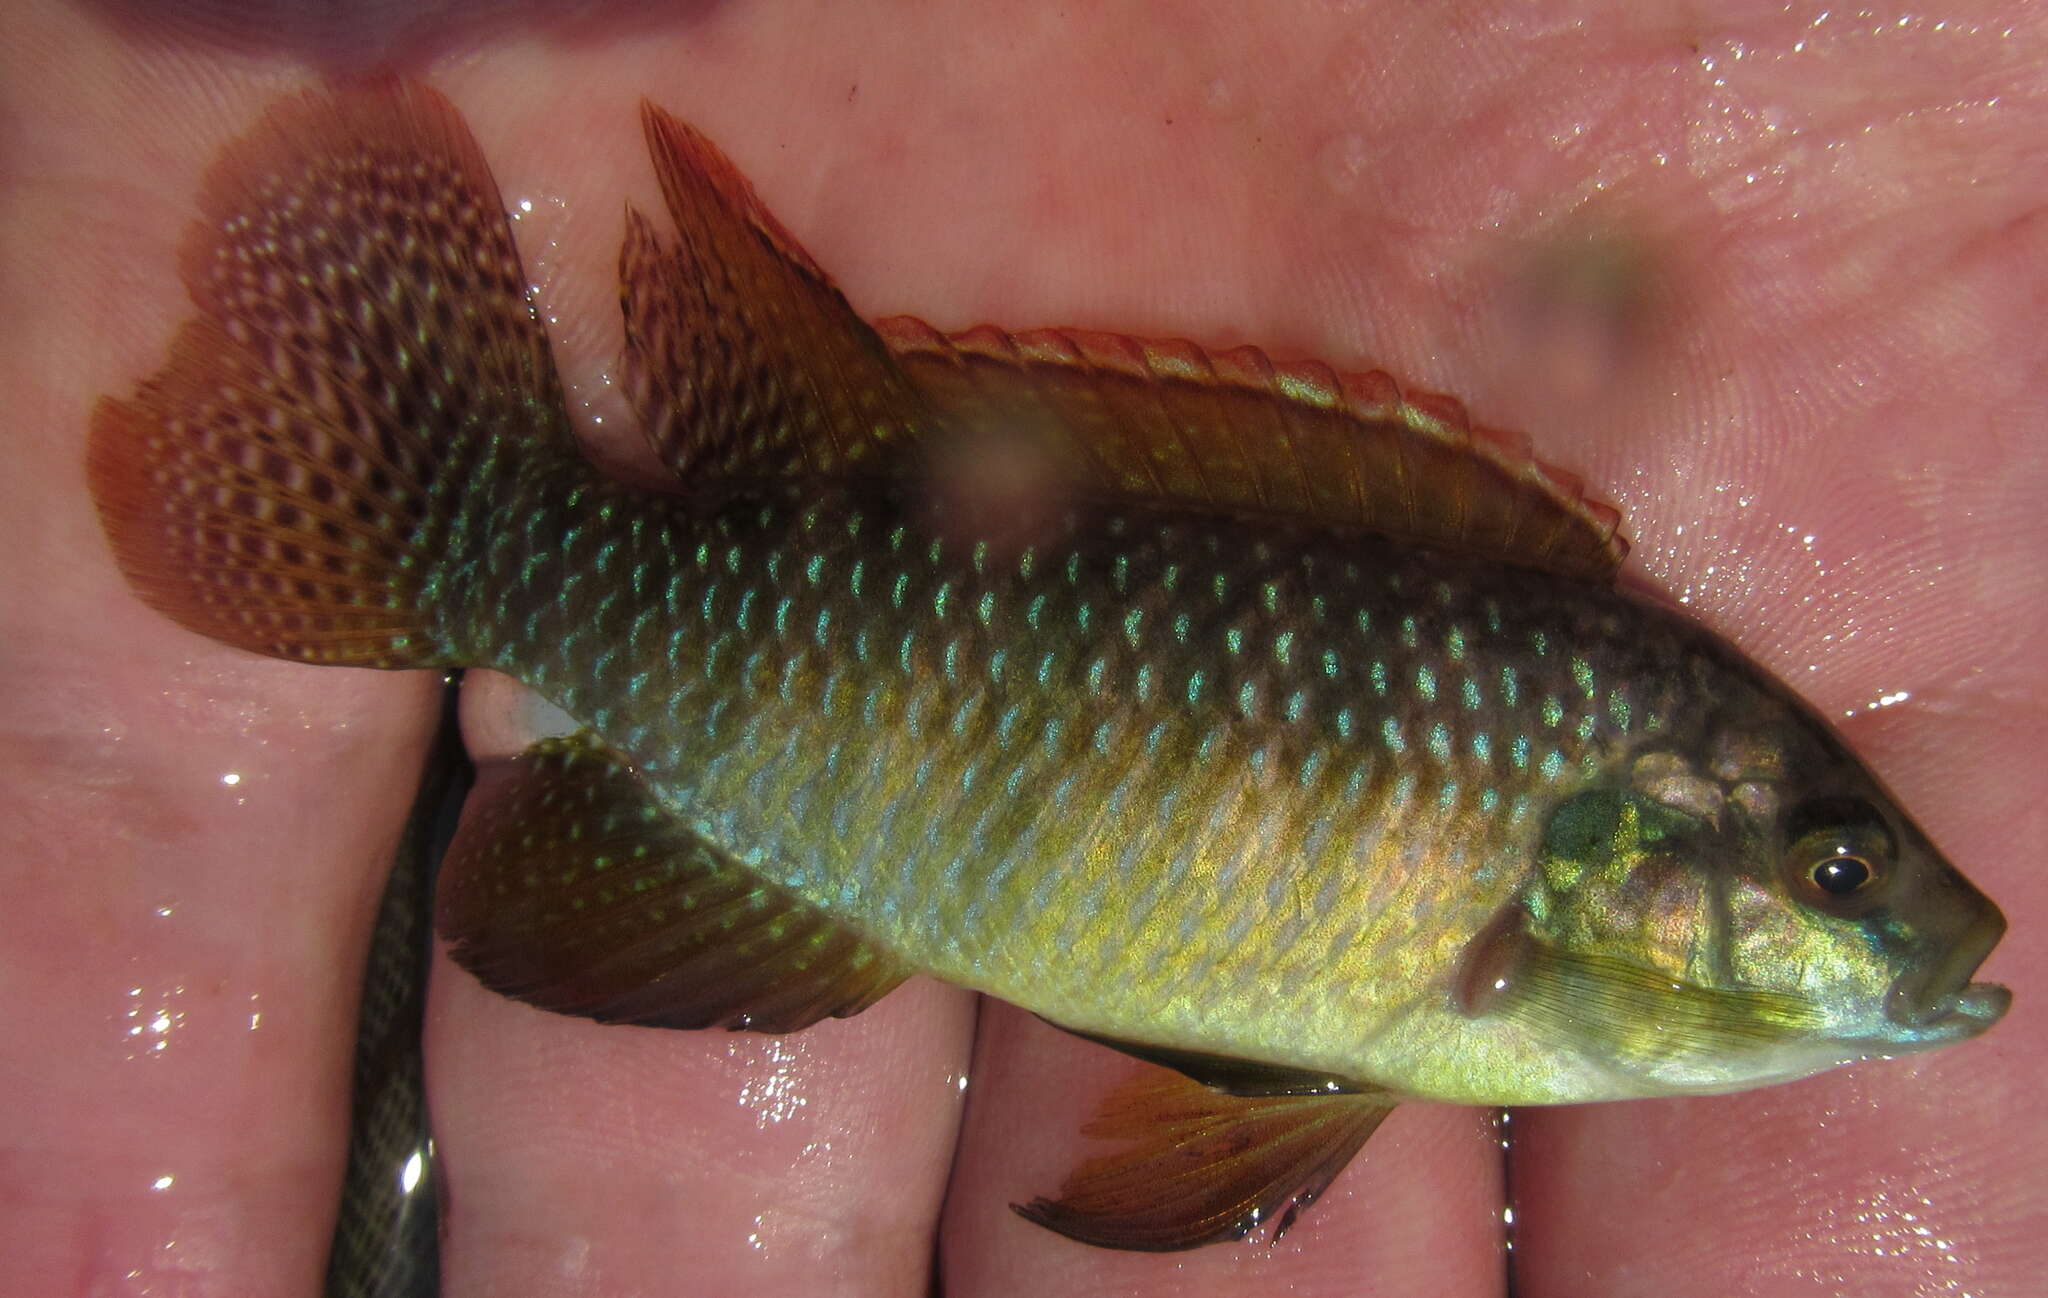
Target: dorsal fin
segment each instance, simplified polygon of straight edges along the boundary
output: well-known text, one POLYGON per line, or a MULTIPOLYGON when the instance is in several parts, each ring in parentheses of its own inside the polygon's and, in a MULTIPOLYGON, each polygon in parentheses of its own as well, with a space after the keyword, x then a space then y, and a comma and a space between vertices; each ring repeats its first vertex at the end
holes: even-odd
POLYGON ((1040 330, 1011 334, 991 326, 946 335, 911 317, 879 321, 876 327, 937 418, 961 435, 994 428, 1043 439, 1058 462, 1074 465, 1082 486, 1126 496, 1147 496, 1200 506, 1294 517, 1400 536, 1438 547, 1593 579, 1608 579, 1627 553, 1616 510, 1587 496, 1579 479, 1533 458, 1524 439, 1470 424, 1461 404, 1446 396, 1403 392, 1386 373, 1341 374, 1318 362, 1277 363, 1251 346, 1213 353, 1189 342, 1070 330, 1040 330))
POLYGON ((665 248, 646 219, 630 208, 621 260, 628 391, 659 457, 680 477, 914 473, 953 461, 953 447, 1024 448, 1075 490, 1220 510, 1300 518, 1596 580, 1609 578, 1627 552, 1614 509, 1587 497, 1578 479, 1533 459, 1524 440, 1473 425, 1452 398, 1401 391, 1385 373, 1342 374, 1318 362, 1277 363, 1251 346, 1210 353, 1193 343, 1071 330, 1005 331, 989 326, 947 335, 906 316, 867 325, 718 149, 689 125, 643 104, 645 130, 679 243, 665 248))
POLYGON ((645 217, 629 205, 620 274, 627 343, 623 369, 627 391, 658 457, 682 479, 861 471, 921 421, 921 404, 873 330, 855 313, 830 279, 767 210, 729 159, 695 129, 644 101, 641 121, 679 243, 665 247, 645 217))

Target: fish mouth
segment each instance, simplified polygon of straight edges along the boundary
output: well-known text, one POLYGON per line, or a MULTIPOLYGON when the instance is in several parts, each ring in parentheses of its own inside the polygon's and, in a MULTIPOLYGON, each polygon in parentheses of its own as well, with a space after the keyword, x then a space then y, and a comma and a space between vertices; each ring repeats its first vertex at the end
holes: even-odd
POLYGON ((1901 975, 1886 997, 1885 1015, 1917 1040, 1940 1041, 1958 1040, 1981 1033, 2002 1017, 2011 1003, 2011 993, 2005 986, 1969 980, 2005 932, 2005 917, 1987 903, 1985 909, 1941 958, 1926 969, 1901 975))

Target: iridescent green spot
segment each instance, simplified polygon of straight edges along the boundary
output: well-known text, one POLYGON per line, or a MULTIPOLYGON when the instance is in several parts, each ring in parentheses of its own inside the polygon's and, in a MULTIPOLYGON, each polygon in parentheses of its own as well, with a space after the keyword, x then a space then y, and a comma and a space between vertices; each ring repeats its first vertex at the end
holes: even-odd
POLYGON ((1382 741, 1390 751, 1396 754, 1405 753, 1406 745, 1398 718, 1388 716, 1382 720, 1381 731, 1382 741))
POLYGON ((740 572, 743 559, 743 552, 740 546, 733 545, 727 548, 724 558, 724 564, 729 574, 736 575, 740 572))
POLYGON ((1260 601, 1262 606, 1268 614, 1277 614, 1280 601, 1280 585, 1276 582, 1268 581, 1261 585, 1260 601))
POLYGON ((1541 765, 1541 772, 1544 778, 1554 780, 1560 776, 1563 770, 1565 761, 1563 753, 1553 748, 1543 757, 1541 765))
POLYGON ((1088 601, 1084 600, 1079 602, 1076 608, 1076 626, 1084 634, 1090 630, 1093 612, 1092 606, 1088 601))
POLYGON ((1492 755, 1492 744, 1490 736, 1486 733, 1482 732, 1474 735, 1471 741, 1471 748, 1474 756, 1482 763, 1491 761, 1492 755))
POLYGON ((1369 610, 1361 609, 1356 613, 1356 623, 1358 631, 1363 635, 1371 636, 1372 630, 1372 617, 1369 610))
POLYGON ((1054 672, 1057 660, 1056 655, 1050 651, 1042 655, 1035 674, 1037 682, 1041 687, 1047 687, 1054 672))
POLYGON ((1596 719, 1591 713, 1581 715, 1575 729, 1577 737, 1582 741, 1590 741, 1594 736, 1597 725, 1596 719))
POLYGON ((808 559, 805 566, 805 572, 807 583, 814 587, 820 584, 825 566, 825 557, 821 554, 813 554, 808 559))
POLYGON ((857 599, 862 597, 865 572, 865 560, 856 560, 852 566, 849 576, 849 584, 852 595, 857 599))
POLYGON ((1227 652, 1234 657, 1242 655, 1244 637, 1242 629, 1234 626, 1227 629, 1225 635, 1225 641, 1227 652))
POLYGON ((904 549, 908 539, 908 528, 901 524, 891 529, 888 540, 888 547, 892 553, 897 553, 904 549))
POLYGON ((1042 615, 1048 598, 1042 593, 1032 597, 1026 609, 1026 619, 1028 626, 1035 630, 1040 628, 1042 615))
POLYGON ((1593 669, 1587 659, 1574 655, 1570 660, 1569 669, 1574 682, 1585 698, 1590 699, 1594 696, 1593 669))
POLYGON ((933 606, 934 616, 942 620, 945 618, 952 594, 952 584, 949 580, 941 583, 933 596, 933 606))
POLYGON ((957 683, 958 679, 958 666, 961 648, 961 643, 957 639, 948 641, 943 652, 943 671, 947 681, 957 683))
POLYGON ((1440 812, 1448 814, 1456 811, 1461 791, 1460 785, 1455 780, 1446 780, 1439 790, 1438 807, 1440 812))
POLYGON ((1502 666, 1500 673, 1500 687, 1503 706, 1511 708, 1519 704, 1519 681, 1518 674, 1512 666, 1502 666))
POLYGON ((1183 570, 1181 565, 1177 563, 1168 563, 1163 571, 1161 578, 1161 586, 1166 592, 1171 593, 1175 591, 1181 578, 1183 570))
POLYGON ((1550 649, 1549 638, 1544 631, 1538 630, 1531 633, 1529 640, 1531 651, 1538 657, 1548 656, 1550 649))
POLYGON ((977 574, 985 573, 988 554, 988 543, 984 540, 977 540, 974 544, 971 551, 971 562, 973 569, 977 574))
POLYGON ((1086 674, 1088 686, 1091 693, 1101 694, 1106 677, 1107 660, 1100 655, 1090 661, 1086 674))
POLYGON ((1064 567, 1065 580, 1070 587, 1078 585, 1081 573, 1083 557, 1079 551, 1072 551, 1067 555, 1064 567))
POLYGON ((1032 578, 1036 568, 1037 556, 1034 548, 1026 547, 1018 556, 1017 567, 1020 578, 1028 582, 1032 578))
POLYGON ((1382 661, 1374 661, 1369 672, 1372 689, 1377 697, 1386 697, 1389 691, 1390 675, 1387 664, 1382 661))
POLYGON ((1496 788, 1489 786, 1481 790, 1480 799, 1480 808, 1483 813, 1491 814, 1497 810, 1501 796, 1496 788))
POLYGON ((1214 598, 1219 605, 1223 604, 1227 601, 1228 589, 1228 575, 1219 571, 1213 576, 1211 585, 1214 598))
POLYGON ((1175 616, 1173 624, 1173 634, 1177 643, 1185 646, 1188 642, 1191 630, 1191 617, 1185 613, 1180 613, 1175 616))
POLYGON ((1113 561, 1111 578, 1113 589, 1119 594, 1128 593, 1129 566, 1130 567, 1128 556, 1119 553, 1113 561))
POLYGON ((1247 681, 1240 686, 1237 697, 1238 710, 1247 720, 1255 718, 1257 702, 1257 687, 1255 682, 1247 681))
POLYGON ((904 607, 910 583, 910 576, 908 572, 898 572, 892 585, 890 600, 893 608, 900 610, 904 607))
POLYGON ((1441 763, 1449 763, 1452 747, 1452 738, 1448 726, 1441 721, 1431 725, 1427 741, 1430 754, 1441 763))
POLYGON ((830 606, 820 610, 814 622, 813 640, 815 644, 822 648, 826 647, 828 639, 832 615, 830 606))
POLYGON ((988 674, 991 680, 996 683, 1002 683, 1007 655, 1006 650, 996 649, 991 654, 988 661, 988 674))
POLYGON ((1340 739, 1348 741, 1353 737, 1356 723, 1355 715, 1352 709, 1346 707, 1338 710, 1334 718, 1335 729, 1340 739))
POLYGON ((915 630, 905 632, 900 641, 898 658, 899 668, 904 675, 908 676, 912 674, 914 669, 915 641, 915 630))
POLYGON ((1631 704, 1625 693, 1618 689, 1609 692, 1607 703, 1608 716, 1615 726, 1624 732, 1629 729, 1631 718, 1631 704))
POLYGON ((1305 691, 1297 690, 1290 693, 1285 705, 1285 715, 1287 720, 1292 723, 1299 723, 1305 715, 1307 698, 1305 691))
POLYGON ((928 564, 933 567, 939 566, 943 560, 944 552, 943 539, 935 538, 928 543, 926 554, 928 564))
POLYGON ((1400 640, 1404 647, 1412 649, 1417 647, 1419 643, 1419 626, 1416 618, 1412 616, 1402 618, 1400 626, 1400 640))
POLYGON ((1434 702, 1437 695, 1437 681, 1435 672, 1426 665, 1417 667, 1415 683, 1417 691, 1425 702, 1434 702))
POLYGON ((1292 651, 1296 635, 1290 631, 1284 631, 1275 637, 1273 649, 1276 661, 1283 667, 1291 666, 1292 651))
POLYGON ((1462 679, 1460 689, 1462 707, 1469 711, 1477 711, 1482 705, 1483 701, 1477 681, 1468 676, 1462 679))
POLYGON ((745 633, 750 632, 751 611, 756 598, 756 593, 751 587, 742 592, 735 618, 735 625, 740 632, 745 633))
POLYGON ((1562 725, 1564 714, 1562 702, 1556 695, 1546 695, 1541 706, 1541 716, 1545 725, 1554 728, 1562 725))
POLYGON ((1455 661, 1462 661, 1467 655, 1467 638, 1463 628, 1454 625, 1448 632, 1446 638, 1446 647, 1450 657, 1455 661))
POLYGON ((1186 697, 1189 704, 1194 705, 1199 703, 1203 695, 1205 684, 1205 677, 1203 671, 1197 670, 1189 675, 1186 687, 1186 697))
POLYGON ((790 598, 784 597, 778 601, 773 617, 775 633, 779 636, 786 634, 788 618, 793 602, 790 598))
POLYGON ((984 627, 989 626, 992 620, 996 605, 995 595, 991 592, 983 592, 977 600, 976 611, 977 621, 984 627))
POLYGON ((1110 750, 1110 741, 1114 728, 1112 723, 1104 720, 1097 725, 1091 737, 1091 746, 1098 755, 1107 756, 1110 750))
POLYGON ((1131 648, 1135 650, 1140 646, 1141 633, 1145 615, 1142 609, 1133 608, 1127 612, 1123 620, 1124 637, 1131 648))
POLYGON ((702 568, 708 567, 711 560, 710 547, 709 543, 700 543, 695 552, 695 563, 697 567, 702 568))
POLYGON ((1324 750, 1318 749, 1308 753, 1303 760, 1297 773, 1297 787, 1306 790, 1313 788, 1320 777, 1326 762, 1324 750))

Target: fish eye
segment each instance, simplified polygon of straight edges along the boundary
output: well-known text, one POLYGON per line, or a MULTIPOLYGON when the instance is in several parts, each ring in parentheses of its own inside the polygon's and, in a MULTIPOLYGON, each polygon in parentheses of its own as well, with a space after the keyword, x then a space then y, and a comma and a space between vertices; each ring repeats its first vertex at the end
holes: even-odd
POLYGON ((1876 876, 1868 863, 1857 856, 1846 854, 1825 857, 1812 866, 1810 876, 1815 886, 1825 893, 1837 896, 1851 895, 1868 885, 1876 876))
POLYGON ((1805 901, 1831 913, 1846 916, 1862 913, 1886 892, 1895 850, 1893 834, 1879 811, 1859 798, 1814 799, 1793 809, 1786 821, 1788 844, 1784 865, 1788 881, 1805 901))

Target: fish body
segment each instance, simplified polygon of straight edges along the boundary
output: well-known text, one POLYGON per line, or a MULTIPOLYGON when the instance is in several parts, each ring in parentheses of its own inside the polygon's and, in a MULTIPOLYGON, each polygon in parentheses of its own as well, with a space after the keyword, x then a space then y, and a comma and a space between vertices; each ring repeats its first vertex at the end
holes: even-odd
MULTIPOLYGON (((615 483, 579 456, 487 168, 450 107, 419 87, 380 87, 286 104, 217 166, 185 273, 199 311, 159 376, 96 416, 90 473, 116 555, 142 596, 201 633, 289 659, 388 667, 487 665, 522 679, 585 725, 486 788, 446 867, 440 917, 458 960, 505 994, 609 1021, 782 1030, 863 1008, 915 971, 990 993, 1184 1074, 1263 1155, 1219 1145, 1207 1198, 1135 1205, 1105 1164, 1025 1214, 1091 1243, 1164 1249, 1231 1236, 1315 1194, 1401 1096, 1515 1105, 1727 1090, 1975 1035, 2003 1013, 2005 991, 1968 981, 2004 923, 1798 697, 1690 620, 1612 583, 1623 550, 1613 512, 1443 400, 1262 355, 1060 331, 942 335, 914 321, 863 323, 712 145, 655 109, 645 119, 676 240, 632 212, 621 262, 630 390, 674 490, 615 483), (1223 1166, 1266 1161, 1256 1186, 1223 1166)), ((1170 1125, 1186 1105, 1159 1093, 1123 1108, 1170 1125)))

